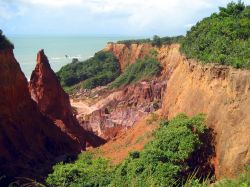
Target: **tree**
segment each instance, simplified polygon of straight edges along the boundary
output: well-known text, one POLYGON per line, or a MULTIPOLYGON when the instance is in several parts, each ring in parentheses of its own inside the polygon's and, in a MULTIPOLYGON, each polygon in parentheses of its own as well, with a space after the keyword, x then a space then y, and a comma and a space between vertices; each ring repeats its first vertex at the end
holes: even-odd
POLYGON ((155 35, 154 36, 152 41, 152 45, 155 46, 160 47, 162 45, 161 38, 159 36, 155 35))

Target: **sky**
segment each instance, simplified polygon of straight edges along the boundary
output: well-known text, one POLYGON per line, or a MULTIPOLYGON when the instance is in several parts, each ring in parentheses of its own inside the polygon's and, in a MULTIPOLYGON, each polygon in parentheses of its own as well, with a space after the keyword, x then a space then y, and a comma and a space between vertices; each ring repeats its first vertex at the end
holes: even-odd
MULTIPOLYGON (((218 12, 218 7, 224 6, 231 1, 228 0, 0 0, 0 27, 7 36, 18 35, 75 35, 98 36, 150 36, 154 35, 167 36, 171 36, 184 34, 198 21, 214 12, 218 12)), ((250 0, 244 0, 245 4, 250 5, 250 0)))

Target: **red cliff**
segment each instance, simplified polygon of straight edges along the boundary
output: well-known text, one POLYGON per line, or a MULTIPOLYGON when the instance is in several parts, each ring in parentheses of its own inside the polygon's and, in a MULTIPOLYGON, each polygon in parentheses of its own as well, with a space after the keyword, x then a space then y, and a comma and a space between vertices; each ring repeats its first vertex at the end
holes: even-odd
POLYGON ((73 140, 79 143, 80 147, 84 150, 86 145, 86 141, 93 146, 97 146, 104 142, 100 138, 91 136, 91 134, 85 131, 79 124, 76 119, 73 115, 72 110, 69 99, 69 97, 62 88, 55 74, 51 68, 48 59, 45 55, 43 49, 37 53, 37 63, 35 69, 32 73, 29 85, 29 87, 32 99, 36 102, 41 112, 55 122, 56 125, 73 140))
POLYGON ((35 102, 31 99, 26 78, 22 72, 19 65, 14 56, 12 49, 0 49, 0 85, 1 89, 0 94, 0 176, 4 175, 15 176, 30 176, 37 175, 44 172, 55 159, 60 156, 70 154, 74 154, 80 151, 78 144, 71 139, 66 135, 56 126, 55 126, 53 121, 43 115, 39 110, 35 102))

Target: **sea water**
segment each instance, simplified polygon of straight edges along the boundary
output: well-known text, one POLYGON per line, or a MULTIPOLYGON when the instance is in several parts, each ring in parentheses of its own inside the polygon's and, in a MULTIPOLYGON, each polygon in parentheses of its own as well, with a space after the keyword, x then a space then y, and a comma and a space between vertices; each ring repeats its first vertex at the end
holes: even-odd
POLYGON ((76 58, 82 61, 94 56, 95 53, 101 50, 106 46, 107 42, 115 42, 119 40, 129 39, 133 39, 135 37, 102 37, 70 36, 41 36, 43 37, 37 36, 11 36, 13 37, 8 37, 15 46, 14 53, 16 58, 20 65, 23 72, 28 80, 30 79, 30 76, 36 64, 36 55, 39 50, 44 49, 45 53, 49 60, 52 69, 56 72, 63 66, 71 62, 72 62, 72 58, 76 58))

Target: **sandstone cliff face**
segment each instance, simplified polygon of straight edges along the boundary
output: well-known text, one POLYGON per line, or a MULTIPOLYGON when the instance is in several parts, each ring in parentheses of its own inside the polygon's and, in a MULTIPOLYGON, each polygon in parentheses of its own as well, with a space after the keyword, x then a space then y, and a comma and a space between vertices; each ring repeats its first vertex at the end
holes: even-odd
POLYGON ((137 59, 143 58, 145 55, 149 54, 150 50, 153 48, 151 44, 133 44, 129 45, 121 44, 108 43, 104 50, 112 52, 116 58, 117 58, 122 72, 124 71, 127 65, 135 63, 137 59))
MULTIPOLYGON (((207 125, 214 130, 216 141, 216 156, 214 161, 216 176, 219 178, 226 176, 231 177, 236 175, 246 165, 250 165, 250 71, 244 70, 236 70, 230 67, 210 65, 203 65, 193 60, 186 59, 179 51, 180 45, 168 45, 157 49, 158 53, 158 59, 161 63, 163 67, 162 78, 167 80, 167 87, 164 95, 162 107, 163 115, 168 118, 172 118, 179 113, 183 112, 189 115, 194 115, 198 113, 204 113, 207 117, 207 125)), ((137 58, 141 58, 153 48, 149 45, 139 45, 135 44, 128 46, 121 44, 114 44, 110 43, 105 49, 114 53, 119 61, 122 71, 127 64, 134 64, 137 58)))
POLYGON ((188 60, 180 54, 178 45, 174 45, 160 49, 159 58, 164 66, 164 73, 168 78, 167 87, 164 98, 162 108, 164 115, 170 118, 181 112, 187 113, 189 115, 194 115, 198 113, 204 113, 207 117, 207 125, 214 130, 216 139, 216 148, 215 171, 218 178, 225 176, 231 177, 236 175, 246 165, 250 165, 250 78, 250 71, 244 70, 237 70, 229 67, 210 65, 203 65, 192 60, 188 60))
POLYGON ((32 100, 29 93, 27 81, 18 64, 14 57, 12 49, 6 49, 4 50, 0 50, 0 86, 1 90, 0 95, 0 176, 4 175, 17 176, 33 176, 44 172, 51 163, 58 156, 77 153, 79 150, 78 145, 62 132, 59 128, 54 125, 53 121, 41 114, 35 103, 32 100))
POLYGON ((97 146, 105 142, 99 138, 94 136, 91 138, 91 134, 87 132, 81 127, 76 119, 73 115, 72 110, 69 99, 69 96, 65 93, 60 84, 55 74, 51 68, 48 60, 42 49, 37 55, 37 63, 35 69, 32 73, 29 85, 29 89, 31 94, 32 99, 36 102, 41 112, 55 122, 56 125, 74 141, 79 145, 79 149, 84 150, 86 146, 86 140, 90 145, 97 146))

